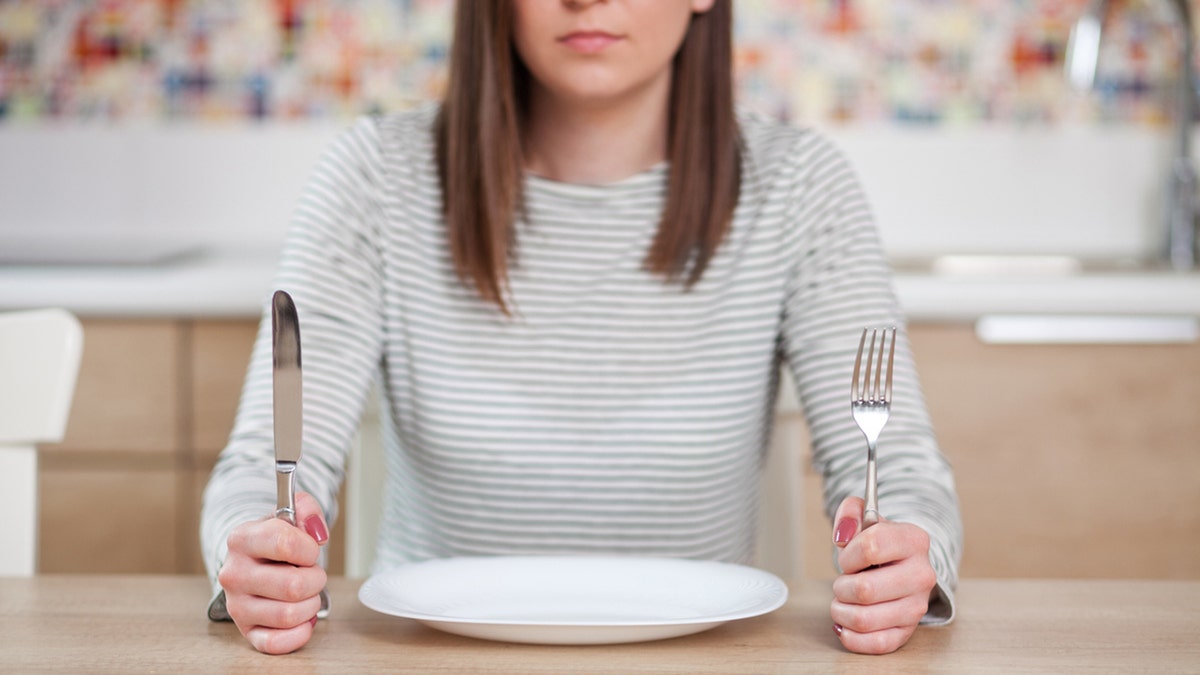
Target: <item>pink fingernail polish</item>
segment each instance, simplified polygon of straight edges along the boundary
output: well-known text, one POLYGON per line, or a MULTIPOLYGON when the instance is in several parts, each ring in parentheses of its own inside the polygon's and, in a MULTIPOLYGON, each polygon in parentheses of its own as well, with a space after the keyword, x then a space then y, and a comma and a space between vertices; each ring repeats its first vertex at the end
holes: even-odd
POLYGON ((323 544, 328 540, 329 536, 326 526, 320 516, 314 514, 305 519, 304 528, 307 533, 316 540, 318 544, 323 544))
POLYGON ((833 623, 833 629, 835 633, 839 636, 841 636, 843 632, 843 626, 840 625, 835 623, 834 625, 833 623))
POLYGON ((834 535, 834 542, 837 544, 845 544, 849 543, 857 531, 858 525, 855 519, 847 517, 840 520, 837 524, 834 535))
POLYGON ((311 618, 309 622, 313 627, 315 627, 318 621, 318 617, 314 615, 315 616, 311 618))

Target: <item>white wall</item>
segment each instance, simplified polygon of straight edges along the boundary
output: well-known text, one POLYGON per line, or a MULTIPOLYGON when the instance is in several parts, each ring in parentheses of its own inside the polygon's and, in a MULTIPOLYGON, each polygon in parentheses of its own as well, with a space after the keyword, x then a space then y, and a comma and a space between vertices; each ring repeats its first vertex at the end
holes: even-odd
POLYGON ((877 213, 888 251, 897 256, 920 256, 953 253, 1041 254, 1061 253, 1085 256, 1148 255, 1157 250, 1161 237, 1158 222, 1160 187, 1167 161, 1164 134, 1138 129, 1075 128, 1060 130, 1045 129, 975 128, 955 130, 840 130, 831 134, 856 164, 877 213))
MULTIPOLYGON (((1158 246, 1158 185, 1164 163, 1165 134, 1139 129, 1019 129, 977 128, 931 130, 890 128, 834 130, 829 134, 845 149, 860 172, 876 210, 887 247, 896 256, 924 256, 945 253, 1066 253, 1095 256, 1147 254, 1158 246)), ((325 125, 86 127, 0 128, 0 246, 18 236, 48 237, 65 246, 87 246, 89 241, 134 238, 208 243, 224 247, 274 248, 281 237, 298 191, 318 155, 343 126, 325 125)))
POLYGON ((299 190, 321 151, 339 131, 340 126, 278 125, 217 127, 159 126, 120 129, 93 127, 0 128, 0 245, 10 237, 54 237, 64 246, 85 246, 99 239, 114 238, 124 241, 143 239, 209 243, 233 247, 278 247, 299 190))

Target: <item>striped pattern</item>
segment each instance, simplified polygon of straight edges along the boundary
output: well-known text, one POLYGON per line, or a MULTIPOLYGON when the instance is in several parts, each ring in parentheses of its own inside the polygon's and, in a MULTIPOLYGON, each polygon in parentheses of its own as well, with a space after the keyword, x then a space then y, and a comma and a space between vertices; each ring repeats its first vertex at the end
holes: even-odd
MULTIPOLYGON (((753 551, 759 479, 781 363, 790 366, 814 436, 814 462, 825 476, 827 509, 862 489, 866 447, 850 416, 847 398, 854 350, 863 325, 903 324, 869 207, 847 162, 817 134, 745 115, 742 121, 747 150, 744 185, 731 233, 700 283, 687 292, 641 270, 663 204, 666 165, 605 186, 568 185, 530 176, 526 183, 527 218, 519 223, 517 262, 510 278, 515 317, 508 320, 457 281, 447 252, 430 132, 433 109, 361 121, 338 140, 320 161, 297 207, 278 270, 277 287, 291 291, 299 309, 304 353, 305 434, 300 486, 315 495, 333 519, 345 458, 372 382, 378 378, 385 394, 388 481, 377 561, 380 567, 447 555, 616 552, 749 562, 753 551)), ((935 542, 931 556, 947 601, 954 586, 961 532, 952 478, 930 429, 904 335, 896 353, 895 411, 879 453, 880 500, 888 516, 924 526, 935 542)), ((269 319, 259 334, 233 434, 206 492, 201 536, 211 572, 218 569, 230 528, 273 509, 269 319)))

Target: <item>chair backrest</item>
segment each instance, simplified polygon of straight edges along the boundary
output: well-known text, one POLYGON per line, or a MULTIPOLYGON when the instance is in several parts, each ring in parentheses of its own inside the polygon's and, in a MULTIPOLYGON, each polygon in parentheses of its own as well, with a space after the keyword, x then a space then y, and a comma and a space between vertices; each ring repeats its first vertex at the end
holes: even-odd
POLYGON ((37 538, 37 444, 61 441, 65 432, 82 352, 82 330, 77 318, 61 308, 0 313, 0 516, 6 523, 5 543, 0 549, 0 576, 31 575, 35 569, 37 538))

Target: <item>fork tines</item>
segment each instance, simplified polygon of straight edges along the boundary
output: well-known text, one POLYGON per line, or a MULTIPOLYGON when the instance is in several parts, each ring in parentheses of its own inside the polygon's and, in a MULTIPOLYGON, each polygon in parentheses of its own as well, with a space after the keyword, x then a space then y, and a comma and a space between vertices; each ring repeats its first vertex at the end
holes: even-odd
POLYGON ((893 368, 896 334, 896 327, 886 329, 864 329, 860 341, 855 363, 852 380, 852 401, 881 404, 890 404, 892 397, 893 368), (862 368, 864 352, 866 356, 865 368, 862 368), (869 334, 870 342, 866 342, 869 334))

